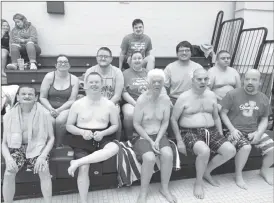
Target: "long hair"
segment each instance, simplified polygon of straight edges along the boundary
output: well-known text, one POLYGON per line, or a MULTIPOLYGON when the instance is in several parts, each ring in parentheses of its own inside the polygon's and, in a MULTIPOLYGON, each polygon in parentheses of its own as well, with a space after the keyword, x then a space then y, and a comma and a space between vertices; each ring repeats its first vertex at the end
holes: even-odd
POLYGON ((8 22, 6 21, 8 20, 2 19, 1 20, 1 28, 3 24, 3 23, 7 23, 9 28, 8 31, 9 33, 10 31, 10 26, 8 22))
MULTIPOLYGON (((18 13, 13 16, 13 20, 17 19, 23 21, 23 27, 26 28, 27 28, 32 24, 26 20, 28 19, 22 14, 18 13)), ((14 25, 18 28, 16 24, 14 25)))

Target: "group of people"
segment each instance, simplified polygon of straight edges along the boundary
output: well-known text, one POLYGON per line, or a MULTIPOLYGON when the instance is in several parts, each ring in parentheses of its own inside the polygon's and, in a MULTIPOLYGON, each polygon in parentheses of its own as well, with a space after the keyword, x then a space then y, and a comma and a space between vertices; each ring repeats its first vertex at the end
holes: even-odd
POLYGON ((191 61, 192 45, 186 41, 180 42, 176 47, 178 60, 168 65, 164 70, 154 69, 155 60, 149 53, 152 48, 150 38, 143 34, 144 25, 140 19, 135 19, 132 25, 134 33, 125 37, 122 43, 119 68, 112 65, 112 51, 106 47, 101 47, 97 52, 96 58, 98 64, 90 68, 85 72, 84 83, 85 97, 77 98, 79 87, 79 81, 77 77, 69 73, 70 65, 68 56, 62 55, 57 57, 56 70, 47 74, 42 82, 39 99, 34 88, 27 86, 20 87, 17 94, 17 103, 4 115, 4 128, 2 148, 2 152, 6 162, 6 166, 3 183, 3 194, 5 202, 12 202, 15 190, 15 175, 25 163, 27 168, 39 174, 42 192, 46 202, 51 202, 51 182, 48 161, 49 153, 53 146, 59 147, 64 141, 73 148, 75 160, 71 161, 68 172, 72 177, 78 168, 77 182, 81 203, 88 203, 89 175, 89 168, 90 164, 104 161, 117 154, 120 149, 114 140, 119 139, 119 130, 123 126, 126 137, 132 144, 137 159, 141 164, 141 185, 137 203, 145 203, 148 193, 148 188, 157 157, 160 157, 161 183, 160 193, 171 203, 177 202, 176 197, 169 191, 169 183, 172 170, 173 155, 169 140, 168 130, 169 125, 176 139, 178 150, 184 154, 191 153, 195 155, 196 179, 193 192, 194 196, 199 199, 204 199, 204 180, 215 186, 221 186, 211 175, 212 171, 235 156, 235 165, 236 183, 240 188, 247 189, 247 185, 243 179, 242 171, 248 158, 252 145, 261 150, 263 161, 260 173, 267 183, 273 184, 272 178, 267 171, 273 163, 273 141, 265 132, 267 127, 270 108, 269 100, 263 93, 259 92, 260 74, 258 70, 250 69, 245 73, 242 87, 239 73, 229 65, 231 55, 224 49, 217 54, 215 66, 206 71, 200 64, 191 61), (123 71, 123 63, 128 64, 128 68, 123 71), (215 154, 210 161, 210 153, 215 154), (119 116, 122 110, 123 119, 119 116), (223 127, 228 129, 224 134, 223 127))

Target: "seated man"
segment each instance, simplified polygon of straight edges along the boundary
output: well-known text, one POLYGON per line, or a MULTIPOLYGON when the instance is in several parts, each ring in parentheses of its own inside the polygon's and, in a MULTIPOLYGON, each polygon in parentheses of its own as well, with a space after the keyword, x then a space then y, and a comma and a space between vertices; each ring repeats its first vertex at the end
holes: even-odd
POLYGON ((84 87, 86 91, 86 96, 76 101, 71 107, 67 121, 66 129, 72 135, 68 135, 68 144, 74 149, 74 153, 76 160, 71 160, 71 165, 68 169, 68 173, 73 176, 76 169, 79 167, 78 179, 77 179, 79 194, 80 192, 81 203, 88 203, 89 175, 89 164, 105 161, 118 153, 119 148, 116 144, 112 142, 115 138, 115 133, 118 129, 118 120, 117 111, 115 105, 101 94, 101 92, 103 85, 103 80, 99 73, 92 72, 85 76, 84 87))
POLYGON ((180 95, 182 93, 190 89, 191 87, 191 78, 193 74, 193 73, 196 69, 203 68, 201 65, 191 60, 190 60, 192 52, 193 47, 192 46, 188 41, 181 41, 176 47, 176 51, 178 59, 174 62, 168 64, 164 70, 165 74, 165 86, 167 89, 169 93, 169 95, 173 105, 174 105, 177 99, 180 95))
POLYGON ((241 86, 241 81, 240 76, 237 70, 231 67, 229 67, 231 59, 230 53, 224 50, 220 50, 222 51, 219 51, 216 57, 216 62, 215 66, 209 69, 208 72, 210 80, 209 88, 216 94, 218 105, 218 109, 221 110, 220 102, 222 99, 226 94, 228 92, 236 88, 242 87, 241 86))
POLYGON ((265 133, 268 123, 268 116, 270 107, 269 104, 269 100, 266 95, 258 91, 260 83, 260 71, 253 69, 249 69, 245 74, 243 88, 238 88, 227 93, 220 103, 222 107, 221 112, 221 118, 229 130, 226 136, 235 145, 237 152, 235 159, 236 183, 240 188, 247 189, 247 186, 242 177, 242 171, 247 161, 251 148, 251 144, 255 145, 256 148, 260 149, 263 158, 262 167, 259 174, 265 179, 265 181, 271 185, 273 184, 273 177, 268 176, 272 174, 267 172, 273 163, 273 154, 274 144, 272 139, 265 133))
POLYGON ((217 101, 215 94, 207 88, 209 79, 206 69, 199 69, 194 71, 192 81, 192 88, 186 92, 182 93, 176 102, 173 111, 171 119, 171 125, 175 134, 179 151, 186 155, 186 148, 197 156, 195 164, 196 170, 196 179, 194 187, 194 196, 200 199, 204 199, 203 177, 211 184, 215 186, 220 185, 211 177, 210 173, 216 168, 230 159, 235 155, 236 151, 232 144, 223 136, 221 122, 218 114, 217 101), (210 151, 217 153, 208 164, 210 151), (179 125, 177 124, 179 119, 179 125))
POLYGON ((123 39, 121 46, 121 51, 119 59, 119 69, 122 70, 129 69, 130 59, 133 52, 137 51, 141 52, 144 59, 143 62, 143 67, 145 67, 148 71, 154 69, 155 65, 155 59, 151 54, 150 56, 150 52, 152 49, 152 45, 150 37, 144 34, 144 24, 142 20, 140 19, 135 19, 132 23, 133 33, 131 34, 126 35, 123 39))
POLYGON ((17 172, 26 164, 28 170, 32 170, 35 174, 38 173, 41 181, 41 189, 46 203, 50 203, 52 196, 52 186, 51 177, 48 164, 48 156, 54 144, 54 138, 51 118, 42 105, 36 102, 37 96, 34 88, 25 86, 19 88, 17 98, 18 102, 4 117, 4 132, 2 146, 2 153, 6 163, 6 167, 3 182, 3 193, 4 201, 8 203, 12 203, 15 192, 15 177, 17 172))
POLYGON ((149 71, 147 76, 148 84, 148 90, 141 95, 138 99, 135 106, 134 113, 133 124, 136 131, 133 135, 132 143, 134 151, 138 160, 142 161, 141 174, 141 188, 137 203, 145 203, 147 195, 149 183, 152 176, 156 159, 155 156, 160 156, 161 186, 160 193, 171 203, 175 203, 176 199, 170 192, 168 187, 173 165, 173 153, 166 135, 166 131, 168 126, 170 113, 170 100, 166 94, 161 94, 164 82, 164 72, 159 69, 154 69, 149 71))

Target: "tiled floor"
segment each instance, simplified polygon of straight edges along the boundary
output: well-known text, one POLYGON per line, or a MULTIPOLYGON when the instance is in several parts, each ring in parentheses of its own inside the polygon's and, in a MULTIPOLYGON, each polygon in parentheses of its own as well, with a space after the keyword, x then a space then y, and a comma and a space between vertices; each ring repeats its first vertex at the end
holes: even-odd
MULTIPOLYGON (((242 190, 235 185, 232 174, 217 175, 216 177, 221 184, 221 187, 217 188, 206 183, 205 191, 207 196, 202 200, 195 199, 192 194, 194 179, 185 179, 171 182, 170 187, 172 192, 178 199, 178 203, 197 203, 201 202, 206 203, 273 203, 273 187, 264 182, 262 178, 258 174, 258 170, 253 171, 244 172, 244 177, 249 186, 249 190, 242 190)), ((135 203, 136 201, 139 190, 139 186, 133 186, 133 187, 114 189, 95 191, 89 193, 89 203, 135 203)), ((163 203, 168 202, 158 193, 159 183, 151 184, 147 203, 163 203)), ((53 196, 53 203, 79 203, 79 198, 78 194, 72 194, 68 195, 53 196)), ((41 198, 37 198, 35 199, 31 199, 15 201, 15 203, 41 203, 43 202, 41 198)), ((273 169, 268 172, 273 174, 273 169)))

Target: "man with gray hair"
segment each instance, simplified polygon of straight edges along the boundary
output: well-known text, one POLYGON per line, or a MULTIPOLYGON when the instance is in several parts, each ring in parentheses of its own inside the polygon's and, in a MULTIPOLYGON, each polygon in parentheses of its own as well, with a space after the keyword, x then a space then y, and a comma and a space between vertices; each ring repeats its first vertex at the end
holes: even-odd
POLYGON ((243 88, 237 88, 227 93, 220 103, 222 107, 221 112, 221 117, 224 123, 230 131, 226 135, 230 141, 234 144, 237 150, 235 161, 236 184, 243 189, 247 189, 247 186, 242 177, 242 171, 247 161, 251 149, 251 145, 253 145, 260 150, 263 157, 262 166, 260 172, 260 174, 268 184, 273 185, 273 176, 267 172, 273 163, 273 153, 274 145, 273 141, 265 132, 267 128, 269 111, 270 109, 269 100, 267 96, 258 90, 260 83, 260 71, 253 69, 249 69, 245 74, 243 88))
POLYGON ((160 193, 171 203, 175 203, 176 199, 170 192, 168 187, 173 165, 173 153, 166 135, 166 131, 169 123, 170 111, 170 98, 165 94, 160 94, 163 88, 165 75, 163 71, 159 69, 154 69, 149 71, 147 76, 149 85, 148 90, 138 97, 134 111, 133 123, 135 130, 132 141, 134 151, 138 160, 142 162, 141 173, 141 188, 137 203, 145 203, 147 195, 149 183, 152 176, 154 167, 156 160, 156 156, 160 156, 161 184, 160 193))
POLYGON ((219 186, 218 182, 212 178, 211 173, 214 169, 221 165, 230 159, 235 155, 236 151, 234 147, 223 135, 221 123, 218 113, 217 99, 214 93, 207 88, 209 79, 207 71, 204 69, 198 69, 194 71, 192 81, 192 88, 189 90, 181 94, 175 104, 171 119, 171 125, 175 134, 179 151, 186 155, 187 154, 186 149, 193 153, 197 156, 195 164, 196 170, 196 179, 193 192, 195 197, 202 200, 204 198, 203 179, 205 179, 214 186, 219 186), (209 163, 210 151, 216 153, 209 163))

